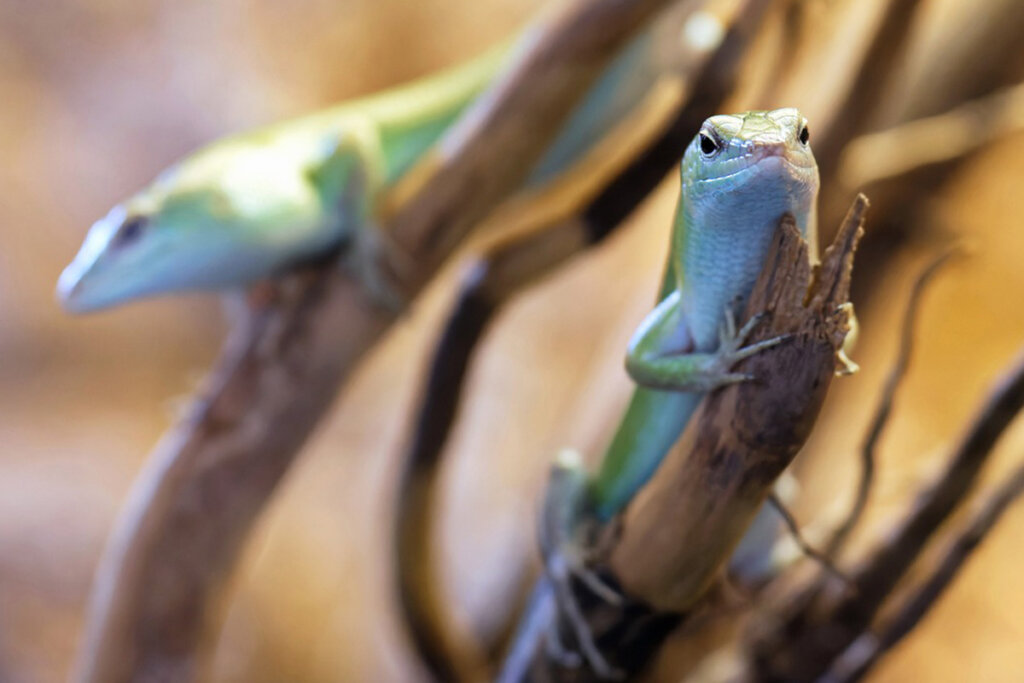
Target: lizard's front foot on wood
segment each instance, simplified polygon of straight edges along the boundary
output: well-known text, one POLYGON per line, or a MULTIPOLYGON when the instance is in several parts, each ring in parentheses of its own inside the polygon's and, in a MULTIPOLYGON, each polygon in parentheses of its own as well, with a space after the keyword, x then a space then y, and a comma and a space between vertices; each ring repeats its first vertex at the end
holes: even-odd
POLYGON ((785 341, 789 337, 781 336, 748 345, 743 344, 766 314, 755 315, 738 331, 732 308, 727 308, 720 328, 717 349, 702 351, 694 350, 695 343, 689 335, 686 317, 679 309, 678 298, 668 297, 648 317, 631 344, 626 360, 626 371, 637 384, 650 388, 670 391, 707 393, 728 385, 754 379, 751 375, 733 371, 734 366, 742 360, 785 341), (679 343, 684 338, 688 341, 684 351, 663 351, 664 347, 679 343))
POLYGON ((407 274, 413 269, 412 259, 375 226, 366 225, 356 232, 341 258, 341 265, 345 272, 357 280, 375 303, 392 312, 401 313, 408 305, 408 298, 398 283, 402 275, 407 274))
POLYGON ((839 364, 836 373, 837 376, 846 376, 854 374, 858 372, 860 368, 858 364, 854 361, 849 356, 856 344, 859 334, 859 322, 854 311, 852 302, 846 302, 840 306, 839 310, 843 311, 847 314, 849 327, 842 346, 837 353, 837 360, 839 364))
POLYGON ((740 361, 777 345, 789 339, 790 335, 781 335, 749 345, 743 345, 760 322, 765 319, 767 313, 760 313, 753 316, 737 331, 735 313, 731 307, 726 307, 723 323, 719 330, 719 346, 712 356, 712 360, 708 368, 707 376, 713 388, 755 379, 753 375, 730 371, 740 361))
POLYGON ((585 662, 601 679, 616 680, 623 678, 623 672, 615 668, 604 658, 594 640, 593 634, 574 593, 573 581, 578 580, 597 597, 612 605, 621 605, 624 597, 588 566, 587 534, 585 508, 587 476, 578 454, 573 451, 562 451, 553 465, 545 498, 541 522, 540 541, 545 572, 551 584, 560 615, 568 626, 578 652, 564 644, 558 632, 557 622, 548 635, 548 645, 557 660, 570 667, 580 666, 585 662))

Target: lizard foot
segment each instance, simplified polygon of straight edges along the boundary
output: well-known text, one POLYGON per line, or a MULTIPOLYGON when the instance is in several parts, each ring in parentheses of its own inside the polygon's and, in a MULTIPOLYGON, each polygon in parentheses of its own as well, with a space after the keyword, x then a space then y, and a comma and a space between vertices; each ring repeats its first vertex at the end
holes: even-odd
POLYGON ((408 298, 398 283, 399 276, 413 271, 412 259, 374 225, 366 225, 354 236, 341 261, 343 269, 359 282, 375 303, 392 312, 400 313, 408 306, 408 298))
POLYGON ((838 311, 847 313, 849 323, 849 329, 844 339, 843 344, 836 356, 839 364, 835 374, 838 376, 843 376, 855 374, 860 368, 858 364, 849 357, 855 345, 859 335, 859 323, 854 311, 852 302, 846 302, 839 307, 838 311))
POLYGON ((588 566, 588 554, 582 532, 585 521, 583 510, 587 479, 579 455, 572 451, 562 451, 553 466, 542 513, 540 539, 545 572, 551 584, 560 616, 564 619, 579 652, 570 649, 562 642, 556 624, 548 635, 548 648, 556 660, 573 669, 585 663, 602 679, 615 680, 623 678, 624 674, 609 663, 600 651, 574 592, 573 580, 578 580, 598 598, 612 605, 621 605, 624 597, 588 566))
POLYGON ((714 388, 755 379, 753 375, 730 371, 740 361, 777 345, 789 339, 792 335, 781 335, 748 345, 743 344, 761 321, 766 317, 767 313, 759 313, 751 317, 741 328, 737 329, 735 314, 731 307, 726 307, 724 320, 719 332, 719 346, 708 369, 708 377, 714 388))

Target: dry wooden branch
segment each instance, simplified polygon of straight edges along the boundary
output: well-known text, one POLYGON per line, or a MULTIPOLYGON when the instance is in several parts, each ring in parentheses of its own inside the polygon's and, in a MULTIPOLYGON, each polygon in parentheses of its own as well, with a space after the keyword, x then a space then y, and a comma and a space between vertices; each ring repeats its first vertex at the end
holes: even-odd
POLYGON ((992 392, 979 414, 972 422, 944 472, 932 487, 920 494, 909 513, 888 538, 853 571, 849 572, 850 586, 842 588, 829 585, 824 577, 790 602, 791 608, 781 620, 762 622, 756 631, 751 652, 753 660, 751 680, 812 681, 825 674, 834 661, 869 628, 878 611, 937 529, 961 504, 972 487, 997 440, 1012 420, 1024 407, 1024 357, 1022 353, 1013 368, 992 392))
POLYGON ((832 668, 827 677, 827 683, 857 683, 897 644, 914 629, 950 585, 965 563, 1011 505, 1024 494, 1024 466, 1020 466, 989 497, 967 525, 958 532, 927 579, 921 582, 886 621, 872 633, 863 635, 848 648, 832 668))
MULTIPOLYGON (((195 678, 202 665, 202 654, 218 624, 225 586, 251 525, 328 406, 345 376, 395 319, 395 313, 374 307, 356 284, 326 266, 307 277, 292 278, 280 285, 277 301, 253 313, 248 324, 235 331, 195 408, 161 441, 136 485, 99 570, 76 680, 101 683, 137 680, 183 681, 195 678)), ((413 297, 475 221, 491 210, 524 175, 584 90, 611 57, 666 0, 576 0, 538 27, 535 42, 481 110, 473 113, 471 125, 452 141, 433 178, 393 219, 392 242, 415 259, 416 269, 401 273, 401 287, 413 297)))
MULTIPOLYGON (((848 294, 853 254, 861 232, 867 200, 859 196, 833 244, 826 252, 821 270, 812 278, 806 246, 790 219, 783 222, 745 313, 749 316, 766 310, 770 317, 754 333, 758 340, 785 333, 793 339, 743 363, 742 371, 754 374, 759 381, 735 385, 707 396, 681 439, 652 478, 616 522, 608 526, 597 567, 630 598, 625 606, 608 605, 581 584, 574 587, 587 621, 606 660, 631 675, 647 664, 668 633, 702 600, 775 481, 807 438, 836 369, 836 356, 848 328, 848 294)), ((508 661, 503 680, 595 680, 592 671, 566 667, 545 646, 545 635, 557 627, 569 639, 571 631, 558 622, 549 591, 543 584, 538 588, 533 610, 508 661)))

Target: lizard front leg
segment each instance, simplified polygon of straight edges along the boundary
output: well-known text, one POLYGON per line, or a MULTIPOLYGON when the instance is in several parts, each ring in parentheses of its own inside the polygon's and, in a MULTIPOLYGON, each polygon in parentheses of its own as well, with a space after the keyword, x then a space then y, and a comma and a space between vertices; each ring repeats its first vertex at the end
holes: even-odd
POLYGON ((328 141, 323 158, 310 169, 309 177, 321 196, 329 220, 337 224, 341 239, 340 263, 345 272, 356 279, 379 305, 394 311, 402 310, 407 302, 397 281, 402 274, 411 270, 411 259, 389 240, 378 224, 376 207, 378 198, 384 186, 382 150, 374 128, 369 125, 352 125, 337 137, 328 141))
POLYGON ((626 370, 634 382, 648 388, 672 391, 705 393, 726 385, 753 379, 750 375, 732 372, 732 367, 741 360, 781 343, 787 337, 781 336, 744 346, 744 343, 761 319, 761 315, 754 316, 738 329, 731 306, 726 308, 719 336, 719 345, 714 352, 698 352, 693 350, 693 341, 686 331, 685 314, 679 304, 680 295, 677 291, 667 297, 645 318, 630 344, 626 359, 626 370))

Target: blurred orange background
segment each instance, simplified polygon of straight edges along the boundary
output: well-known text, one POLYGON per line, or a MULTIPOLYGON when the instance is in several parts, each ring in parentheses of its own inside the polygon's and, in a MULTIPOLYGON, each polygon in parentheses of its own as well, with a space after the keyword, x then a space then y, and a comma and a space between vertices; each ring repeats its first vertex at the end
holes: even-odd
MULTIPOLYGON (((94 568, 114 519, 145 456, 214 356, 226 322, 215 297, 187 297, 147 302, 88 317, 69 318, 54 303, 53 285, 90 223, 182 154, 221 134, 301 114, 345 98, 383 88, 473 55, 516 29, 542 4, 539 0, 291 0, 174 0, 0 0, 0 291, 0 681, 50 682, 66 679, 77 643, 94 568)), ((432 336, 450 299, 456 265, 367 359, 264 515, 242 564, 214 668, 215 681, 416 680, 420 675, 396 619, 388 572, 388 537, 397 456, 432 336)), ((620 358, 632 329, 650 306, 674 201, 675 179, 668 179, 619 236, 518 299, 487 339, 448 462, 443 544, 452 610, 465 630, 485 629, 517 577, 521 558, 532 550, 535 501, 550 455, 566 444, 594 451, 629 391, 620 358)), ((852 491, 856 447, 894 348, 901 304, 919 264, 954 234, 968 237, 974 253, 951 268, 927 295, 913 365, 885 439, 878 482, 861 541, 877 537, 939 460, 990 384, 1024 341, 1024 232, 1021 228, 1024 136, 1017 134, 975 155, 938 201, 947 236, 906 246, 868 286, 877 293, 860 311, 863 333, 856 356, 864 372, 838 383, 807 452, 797 465, 804 486, 795 514, 806 522, 852 491)), ((1024 537, 1024 508, 1011 511, 928 619, 879 669, 873 681, 1003 681, 1024 680, 1024 590, 1016 549, 1024 537)), ((990 483, 1024 454, 1024 422, 1005 439, 985 479, 990 483)), ((967 3, 934 0, 929 15, 946 28, 969 19, 967 3)), ((814 110, 814 101, 785 103, 814 110)))

